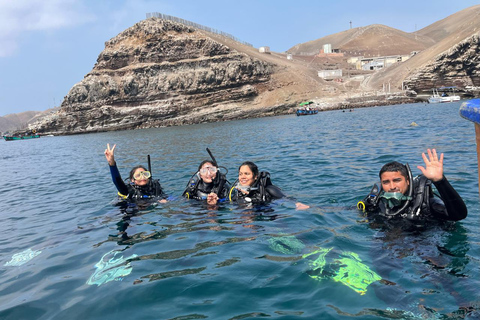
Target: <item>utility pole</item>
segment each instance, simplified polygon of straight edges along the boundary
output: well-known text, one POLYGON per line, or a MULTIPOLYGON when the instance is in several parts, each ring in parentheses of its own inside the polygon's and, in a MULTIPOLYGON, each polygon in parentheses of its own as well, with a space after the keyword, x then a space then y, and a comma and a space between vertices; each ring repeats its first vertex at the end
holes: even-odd
POLYGON ((352 21, 350 21, 350 29, 352 29, 352 21))

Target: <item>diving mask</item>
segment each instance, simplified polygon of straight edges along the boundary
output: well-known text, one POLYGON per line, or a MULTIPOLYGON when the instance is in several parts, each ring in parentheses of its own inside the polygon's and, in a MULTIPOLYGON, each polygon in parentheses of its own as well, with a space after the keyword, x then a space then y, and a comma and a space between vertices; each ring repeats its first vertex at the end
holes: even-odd
POLYGON ((135 173, 133 176, 135 180, 145 180, 150 178, 151 177, 151 173, 148 171, 142 171, 135 173))
POLYGON ((210 167, 206 167, 199 170, 200 173, 202 174, 206 174, 208 172, 212 173, 210 174, 215 174, 218 170, 218 168, 213 166, 208 166, 210 167))
POLYGON ((392 209, 392 208, 400 206, 404 201, 412 199, 409 197, 404 195, 403 193, 399 192, 385 192, 380 196, 380 200, 385 204, 387 208, 392 209))

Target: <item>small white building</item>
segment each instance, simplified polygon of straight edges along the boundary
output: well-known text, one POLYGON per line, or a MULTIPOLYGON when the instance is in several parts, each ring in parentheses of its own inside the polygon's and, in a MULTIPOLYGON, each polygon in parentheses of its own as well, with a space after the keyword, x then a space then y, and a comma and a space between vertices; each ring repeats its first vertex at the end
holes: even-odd
POLYGON ((338 69, 334 70, 322 70, 318 71, 318 76, 323 79, 326 80, 333 80, 338 79, 342 77, 342 69, 338 69))
MULTIPOLYGON (((387 56, 367 58, 364 58, 360 60, 360 69, 365 70, 377 70, 388 67, 396 63, 401 62, 408 60, 411 57, 407 55, 396 55, 392 56, 387 56)), ((357 65, 357 69, 359 69, 358 64, 357 65)))
POLYGON ((286 56, 287 60, 293 60, 293 55, 291 54, 287 54, 287 58, 286 56))
POLYGON ((264 47, 260 47, 259 50, 260 53, 270 53, 270 48, 267 46, 262 46, 264 47))
POLYGON ((330 44, 324 44, 323 47, 323 53, 327 54, 331 54, 332 52, 332 45, 330 44))

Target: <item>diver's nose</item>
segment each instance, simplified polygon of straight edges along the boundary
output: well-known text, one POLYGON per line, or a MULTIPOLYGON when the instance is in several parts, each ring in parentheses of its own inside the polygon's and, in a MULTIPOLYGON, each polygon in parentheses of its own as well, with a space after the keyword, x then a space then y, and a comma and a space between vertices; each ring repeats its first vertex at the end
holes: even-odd
POLYGON ((389 192, 393 192, 396 191, 396 187, 395 183, 391 182, 390 183, 388 187, 389 192))

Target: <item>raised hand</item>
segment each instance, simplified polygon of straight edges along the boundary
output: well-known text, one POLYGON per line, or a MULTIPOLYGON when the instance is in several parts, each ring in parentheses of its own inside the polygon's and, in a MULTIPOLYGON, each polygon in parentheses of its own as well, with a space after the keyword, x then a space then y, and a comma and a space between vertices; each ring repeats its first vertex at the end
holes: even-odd
POLYGON ((109 144, 107 144, 107 148, 104 153, 107 160, 110 166, 114 166, 115 165, 114 152, 116 145, 115 143, 111 149, 109 144))
POLYGON ((425 163, 425 168, 422 166, 416 166, 422 173, 426 177, 434 182, 439 181, 443 179, 443 152, 438 159, 437 153, 435 149, 427 149, 428 155, 428 159, 424 152, 422 153, 422 157, 425 163))

